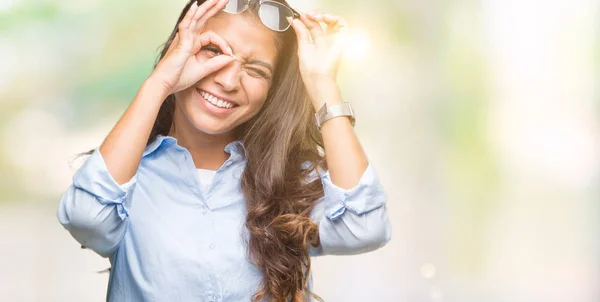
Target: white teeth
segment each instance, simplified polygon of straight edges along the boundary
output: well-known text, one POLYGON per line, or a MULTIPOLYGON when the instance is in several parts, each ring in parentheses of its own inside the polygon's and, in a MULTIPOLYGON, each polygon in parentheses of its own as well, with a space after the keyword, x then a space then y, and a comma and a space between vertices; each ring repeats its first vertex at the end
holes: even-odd
POLYGON ((204 91, 202 91, 201 94, 205 99, 216 106, 223 108, 227 108, 228 109, 233 107, 235 105, 234 104, 221 100, 210 94, 204 91))

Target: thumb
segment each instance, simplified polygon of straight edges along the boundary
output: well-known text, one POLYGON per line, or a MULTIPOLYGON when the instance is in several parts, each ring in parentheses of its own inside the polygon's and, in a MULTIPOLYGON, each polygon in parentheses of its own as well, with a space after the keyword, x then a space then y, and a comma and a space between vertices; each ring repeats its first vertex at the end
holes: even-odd
POLYGON ((203 65, 203 67, 200 72, 200 77, 203 78, 208 75, 222 68, 227 65, 235 59, 231 56, 227 55, 220 55, 207 60, 203 65))
POLYGON ((306 44, 310 44, 311 42, 310 38, 310 34, 305 24, 303 23, 299 20, 288 17, 287 19, 291 24, 291 26, 294 30, 296 34, 298 46, 299 48, 306 44))

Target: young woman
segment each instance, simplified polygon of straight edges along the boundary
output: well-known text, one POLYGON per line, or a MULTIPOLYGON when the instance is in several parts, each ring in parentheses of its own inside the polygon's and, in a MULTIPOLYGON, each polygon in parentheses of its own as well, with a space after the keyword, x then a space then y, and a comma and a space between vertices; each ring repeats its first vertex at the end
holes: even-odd
POLYGON ((110 301, 304 301, 320 298, 311 292, 310 256, 366 253, 381 247, 390 240, 391 229, 386 210, 386 195, 353 130, 353 115, 342 98, 335 79, 346 25, 342 18, 321 12, 299 14, 282 1, 207 0, 190 2, 186 5, 153 70, 130 105, 99 148, 89 151, 91 155, 73 177, 73 183, 63 195, 57 214, 60 222, 79 243, 110 259, 112 266, 107 296, 110 301))

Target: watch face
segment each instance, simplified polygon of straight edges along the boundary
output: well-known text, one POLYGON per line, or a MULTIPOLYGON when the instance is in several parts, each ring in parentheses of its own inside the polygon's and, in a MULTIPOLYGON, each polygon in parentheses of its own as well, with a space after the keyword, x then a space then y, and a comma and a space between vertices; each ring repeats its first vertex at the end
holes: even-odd
POLYGON ((349 102, 345 102, 341 104, 332 105, 334 106, 329 107, 325 104, 321 107, 315 115, 315 122, 319 130, 321 129, 321 125, 330 119, 339 116, 345 116, 349 118, 353 127, 355 124, 355 119, 354 112, 349 102))

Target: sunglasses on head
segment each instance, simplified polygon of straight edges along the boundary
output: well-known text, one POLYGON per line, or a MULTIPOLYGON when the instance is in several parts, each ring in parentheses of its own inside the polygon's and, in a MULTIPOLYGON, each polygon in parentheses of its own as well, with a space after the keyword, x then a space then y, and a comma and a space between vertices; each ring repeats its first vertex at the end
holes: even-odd
MULTIPOLYGON (((290 21, 286 18, 289 17, 293 18, 295 17, 299 18, 300 14, 295 10, 283 3, 271 0, 258 0, 259 1, 258 15, 263 24, 274 31, 282 32, 287 30, 291 25, 290 21)), ((247 10, 250 6, 250 1, 258 1, 256 0, 229 0, 223 11, 233 14, 239 14, 247 10)))

